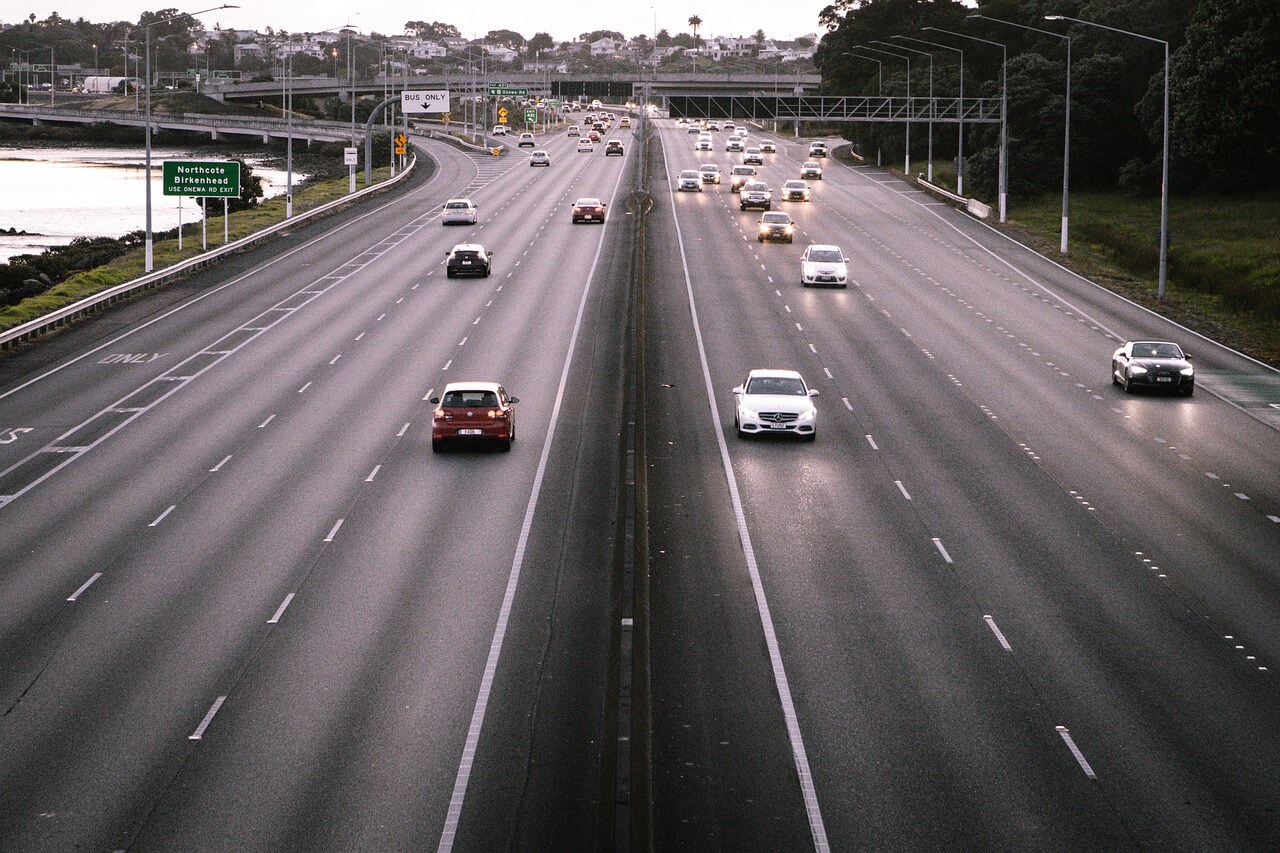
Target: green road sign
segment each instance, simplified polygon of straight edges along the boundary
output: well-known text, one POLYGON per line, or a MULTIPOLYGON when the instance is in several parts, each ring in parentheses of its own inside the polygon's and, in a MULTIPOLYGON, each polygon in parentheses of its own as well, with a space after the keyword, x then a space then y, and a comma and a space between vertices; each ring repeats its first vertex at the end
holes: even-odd
POLYGON ((491 84, 488 89, 488 96, 502 97, 523 98, 528 97, 528 88, 522 88, 504 87, 496 86, 491 84))
POLYGON ((558 109, 561 105, 560 101, 554 100, 549 100, 547 103, 550 109, 558 109))
POLYGON ((236 162, 208 161, 163 161, 163 194, 167 196, 212 197, 238 198, 240 194, 240 164, 236 162))
POLYGON ((524 109, 524 118, 525 122, 531 124, 537 121, 536 109, 524 109))

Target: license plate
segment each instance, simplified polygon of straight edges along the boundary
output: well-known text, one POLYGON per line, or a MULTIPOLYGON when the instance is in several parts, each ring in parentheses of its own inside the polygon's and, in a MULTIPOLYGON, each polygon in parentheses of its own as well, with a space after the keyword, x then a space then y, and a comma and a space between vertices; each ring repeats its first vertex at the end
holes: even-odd
POLYGON ((1158 382, 1171 382, 1173 381, 1172 377, 1157 377, 1156 380, 1158 382))
POLYGON ((473 263, 470 261, 462 261, 461 264, 463 266, 469 266, 473 263))
POLYGON ((481 435, 483 430, 479 429, 459 429, 457 432, 458 435, 481 435))
POLYGON ((769 428, 777 430, 786 429, 788 425, 784 424, 775 423, 769 425, 769 428))

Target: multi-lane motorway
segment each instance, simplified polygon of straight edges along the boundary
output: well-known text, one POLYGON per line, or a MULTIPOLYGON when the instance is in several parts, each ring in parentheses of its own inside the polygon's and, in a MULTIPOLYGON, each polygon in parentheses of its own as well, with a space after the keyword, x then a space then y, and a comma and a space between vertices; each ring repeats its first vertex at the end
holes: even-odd
MULTIPOLYGON (((1272 372, 1117 298, 882 172, 829 161, 809 203, 781 203, 800 227, 795 244, 764 244, 727 185, 675 194, 681 169, 741 161, 723 150, 694 152, 692 135, 665 118, 652 123, 646 170, 639 134, 614 129, 627 154, 577 153, 569 135, 540 137, 553 165, 529 169, 526 151, 488 159, 425 141, 410 186, 0 359, 0 849, 581 849, 650 844, 657 849, 1262 849, 1280 846, 1280 435, 1267 401, 1280 402, 1272 372), (521 399, 513 452, 430 453, 431 394, 454 379, 498 380, 521 399), (795 368, 819 391, 816 442, 737 438, 731 391, 753 367, 795 368), (1178 340, 1196 356, 1196 397, 1126 396, 1106 375, 1111 351, 1135 336, 1178 340), (843 246, 854 281, 844 290, 801 288, 798 256, 809 242, 843 246), (459 242, 479 242, 495 253, 492 278, 446 280, 444 254, 459 242), (462 194, 480 206, 476 226, 442 227, 439 205, 462 194), (570 203, 581 195, 608 201, 606 225, 571 225, 570 203)), ((774 189, 797 175, 807 147, 785 135, 759 172, 774 189)))

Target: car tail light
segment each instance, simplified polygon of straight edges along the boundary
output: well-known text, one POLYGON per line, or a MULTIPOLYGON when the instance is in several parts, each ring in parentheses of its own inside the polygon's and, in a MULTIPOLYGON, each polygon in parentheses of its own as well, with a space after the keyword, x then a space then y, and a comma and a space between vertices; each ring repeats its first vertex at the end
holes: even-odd
POLYGON ((488 411, 488 417, 491 419, 503 419, 507 416, 505 410, 499 409, 492 409, 488 411))

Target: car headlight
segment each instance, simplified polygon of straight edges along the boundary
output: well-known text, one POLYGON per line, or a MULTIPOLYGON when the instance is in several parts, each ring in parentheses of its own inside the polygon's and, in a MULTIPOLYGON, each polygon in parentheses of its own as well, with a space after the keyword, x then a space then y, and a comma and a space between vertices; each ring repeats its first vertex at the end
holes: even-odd
POLYGON ((738 410, 740 418, 747 419, 757 419, 757 412, 748 408, 744 405, 739 405, 738 410))
POLYGON ((1180 374, 1184 376, 1191 376, 1194 374, 1194 370, 1193 366, 1188 365, 1188 366, 1180 370, 1180 374))
POLYGON ((797 420, 801 422, 813 421, 816 416, 816 409, 810 409, 799 413, 797 420))
POLYGON ((791 234, 794 230, 794 226, 791 224, 787 224, 785 228, 786 233, 791 234))
POLYGON ((1143 375, 1148 373, 1148 369, 1141 365, 1133 364, 1129 366, 1131 373, 1135 375, 1143 375))

